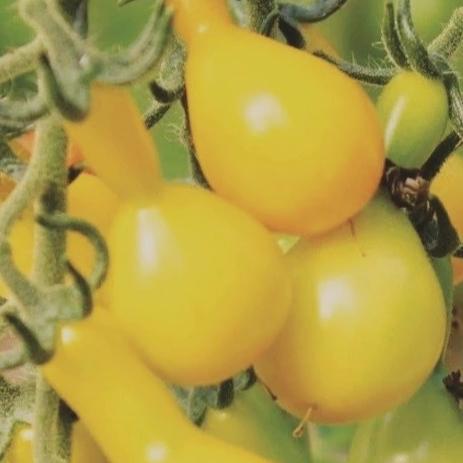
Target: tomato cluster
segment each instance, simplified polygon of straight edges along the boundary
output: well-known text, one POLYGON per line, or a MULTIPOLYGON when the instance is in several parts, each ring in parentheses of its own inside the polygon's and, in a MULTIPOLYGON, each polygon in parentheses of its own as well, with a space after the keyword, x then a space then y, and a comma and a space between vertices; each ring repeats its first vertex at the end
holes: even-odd
MULTIPOLYGON (((92 170, 82 172, 68 187, 68 213, 94 224, 107 241, 110 259, 108 279, 92 298, 96 304, 89 316, 77 321, 60 321, 54 354, 41 363, 40 372, 80 418, 73 430, 72 462, 150 463, 233 462, 252 463, 305 461, 308 449, 288 436, 299 420, 331 425, 363 421, 354 442, 350 463, 399 462, 401 454, 425 453, 413 461, 456 462, 463 457, 460 444, 461 416, 443 387, 441 370, 434 370, 446 346, 452 290, 450 259, 432 260, 407 214, 393 202, 383 182, 386 157, 400 169, 420 170, 444 136, 448 121, 449 104, 444 84, 411 70, 401 71, 384 87, 376 108, 360 84, 323 59, 236 26, 231 19, 225 0, 168 0, 174 12, 174 27, 186 46, 185 87, 187 115, 195 157, 211 189, 184 182, 167 182, 162 176, 157 151, 127 88, 92 82, 89 113, 82 120, 62 120, 74 153, 92 170), (165 383, 196 390, 224 382, 252 366, 259 381, 224 410, 208 410, 199 428, 186 420, 165 383), (441 431, 456 450, 450 459, 439 459, 445 445, 430 428, 429 420, 443 422, 441 431), (417 118, 417 110, 432 112, 432 121, 417 118), (409 428, 415 429, 415 440, 402 441, 409 428), (416 419, 416 409, 426 413, 426 420, 416 419)), ((432 183, 431 193, 441 199, 458 232, 463 235, 459 200, 463 175, 463 157, 455 153, 432 183)), ((21 272, 30 273, 33 260, 33 214, 28 209, 16 223, 10 239, 14 259, 21 272)), ((83 276, 91 274, 95 252, 83 235, 69 234, 66 256, 83 276)), ((29 428, 17 430, 5 458, 10 462, 32 461, 29 428)), ((17 151, 28 151, 27 139, 10 145, 17 151)), ((463 271, 455 260, 454 279, 463 278, 463 271)), ((11 289, 1 282, 0 293, 9 297, 11 289)))

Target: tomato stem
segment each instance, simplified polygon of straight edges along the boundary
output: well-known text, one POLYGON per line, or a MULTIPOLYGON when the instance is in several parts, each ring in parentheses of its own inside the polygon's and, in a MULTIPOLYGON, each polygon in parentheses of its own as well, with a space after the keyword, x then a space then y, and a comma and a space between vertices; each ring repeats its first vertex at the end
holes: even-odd
POLYGON ((187 145, 190 161, 191 175, 197 184, 207 189, 211 189, 210 185, 206 178, 204 174, 197 158, 192 136, 190 121, 189 118, 188 101, 185 93, 181 100, 182 106, 184 110, 185 123, 184 132, 184 139, 187 145))
POLYGON ((339 58, 335 58, 320 50, 316 50, 313 54, 318 57, 336 66, 341 71, 353 78, 369 85, 384 86, 393 78, 396 73, 396 68, 387 68, 387 67, 375 69, 346 61, 339 58))
POLYGON ((422 74, 431 78, 436 78, 440 77, 440 72, 431 59, 423 43, 417 34, 414 26, 411 11, 410 0, 399 0, 396 19, 397 29, 400 40, 408 62, 413 69, 422 74))
POLYGON ((167 42, 171 35, 171 26, 172 14, 171 10, 166 8, 163 2, 158 0, 155 4, 153 11, 144 29, 134 44, 125 51, 114 54, 104 54, 99 57, 102 60, 101 67, 98 72, 98 81, 112 85, 119 85, 133 83, 151 72, 158 63, 162 56, 167 42))
POLYGON ((463 7, 459 7, 453 14, 450 20, 444 29, 433 41, 428 48, 428 51, 432 54, 440 55, 442 58, 448 59, 455 53, 461 44, 463 39, 463 7))
POLYGON ((283 15, 288 16, 300 22, 311 23, 323 21, 339 10, 340 8, 346 4, 347 0, 318 0, 309 5, 297 5, 290 3, 281 3, 280 9, 283 15))
POLYGON ((0 57, 0 82, 4 82, 10 80, 12 77, 32 71, 36 67, 37 63, 38 57, 43 50, 43 46, 42 42, 38 37, 31 42, 16 49, 0 57))
POLYGON ((421 176, 425 179, 431 181, 438 173, 450 155, 461 145, 462 141, 461 137, 454 131, 452 131, 435 149, 421 169, 421 176))
POLYGON ((397 28, 394 4, 392 0, 386 2, 384 15, 381 32, 382 34, 382 41, 389 58, 394 64, 400 68, 408 68, 409 64, 398 33, 397 28))
POLYGON ((0 355, 0 370, 3 371, 9 369, 15 368, 24 364, 27 360, 27 354, 23 346, 19 344, 19 346, 11 350, 4 352, 0 355))
POLYGON ((266 19, 277 9, 275 0, 245 0, 240 2, 244 5, 242 5, 243 17, 242 25, 247 28, 254 31, 260 31, 266 19))
MULTIPOLYGON (((66 206, 67 169, 66 167, 67 139, 63 129, 54 118, 49 118, 39 123, 37 130, 38 134, 37 146, 35 154, 41 162, 37 167, 44 182, 41 191, 41 195, 36 197, 35 212, 39 214, 65 212, 66 206)), ((34 463, 50 463, 55 457, 57 447, 62 448, 70 447, 70 435, 60 437, 61 442, 57 442, 58 438, 55 424, 58 418, 60 399, 39 373, 37 373, 36 396, 36 404, 34 420, 34 463)), ((38 224, 35 228, 34 239, 34 249, 33 278, 35 282, 44 287, 52 286, 63 282, 66 270, 65 262, 63 257, 66 251, 66 234, 64 230, 49 229, 38 224)))

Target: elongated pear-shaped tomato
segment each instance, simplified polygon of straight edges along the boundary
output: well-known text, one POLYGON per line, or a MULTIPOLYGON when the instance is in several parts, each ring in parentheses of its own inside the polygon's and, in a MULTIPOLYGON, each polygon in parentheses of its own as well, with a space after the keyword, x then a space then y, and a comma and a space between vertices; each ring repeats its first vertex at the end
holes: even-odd
POLYGON ((205 175, 215 191, 248 211, 273 230, 302 235, 319 234, 339 225, 358 212, 374 194, 379 183, 384 160, 382 130, 374 107, 360 85, 326 62, 307 53, 239 28, 232 23, 224 0, 169 0, 175 11, 175 27, 187 44, 188 56, 185 74, 192 133, 199 161, 205 175))
POLYGON ((281 253, 272 236, 244 212, 211 193, 192 186, 172 184, 164 186, 152 204, 143 206, 129 202, 122 206, 115 220, 109 242, 112 263, 110 281, 111 307, 130 334, 133 341, 156 371, 172 382, 182 384, 205 384, 218 382, 248 367, 270 346, 285 322, 290 302, 290 283, 281 253))
POLYGON ((446 331, 446 308, 443 293, 436 275, 415 231, 405 215, 384 196, 379 195, 355 218, 332 232, 316 239, 301 239, 286 255, 292 274, 294 285, 294 297, 289 319, 275 343, 256 364, 256 372, 285 408, 301 417, 307 415, 311 421, 326 423, 351 422, 371 418, 408 400, 428 377, 442 352, 446 331))
POLYGON ((123 337, 118 326, 104 309, 97 307, 89 319, 66 324, 61 328, 56 351, 52 359, 41 368, 48 381, 79 416, 82 421, 111 463, 270 463, 269 461, 220 441, 199 430, 187 420, 164 384, 150 372, 123 337))
POLYGON ((137 347, 152 367, 164 378, 179 384, 205 384, 219 382, 250 366, 271 344, 286 320, 290 302, 290 282, 282 254, 271 235, 257 220, 215 194, 192 185, 171 185, 160 181, 156 168, 158 162, 154 145, 127 91, 96 86, 93 90, 94 100, 87 119, 79 123, 67 123, 68 131, 96 171, 111 183, 124 200, 113 222, 109 242, 111 262, 110 271, 110 308, 117 316, 137 347), (118 119, 113 128, 106 107, 116 108, 130 119, 124 131, 118 119), (106 155, 109 176, 105 176, 103 159, 106 155), (106 139, 111 150, 105 151, 106 139))

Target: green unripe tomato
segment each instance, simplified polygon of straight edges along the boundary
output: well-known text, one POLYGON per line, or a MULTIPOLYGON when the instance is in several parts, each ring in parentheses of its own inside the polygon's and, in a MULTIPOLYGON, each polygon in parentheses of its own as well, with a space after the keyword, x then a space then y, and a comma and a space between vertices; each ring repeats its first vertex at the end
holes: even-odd
POLYGON ((348 463, 454 463, 463 461, 463 413, 459 410, 456 402, 446 390, 442 382, 442 374, 436 373, 409 402, 403 405, 381 417, 363 424, 359 427, 354 438, 348 463))
POLYGON ((251 451, 276 463, 305 463, 309 460, 307 438, 295 439, 292 434, 299 421, 280 409, 263 386, 257 383, 251 389, 237 394, 231 406, 222 410, 209 409, 202 425, 203 430, 216 437, 234 445, 251 451))
POLYGON ((387 157, 399 166, 407 168, 420 168, 428 158, 443 136, 448 120, 448 99, 444 84, 438 80, 432 80, 412 71, 404 71, 396 75, 384 88, 378 99, 377 107, 384 130, 387 157))

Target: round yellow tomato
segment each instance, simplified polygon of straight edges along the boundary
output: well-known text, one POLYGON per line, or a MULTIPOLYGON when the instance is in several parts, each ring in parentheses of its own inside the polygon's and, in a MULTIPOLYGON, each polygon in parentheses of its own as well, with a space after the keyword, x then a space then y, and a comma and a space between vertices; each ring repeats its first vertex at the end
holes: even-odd
POLYGON ((282 327, 287 315, 290 299, 290 283, 281 253, 271 235, 258 223, 241 211, 206 190, 186 185, 165 185, 150 204, 125 203, 115 220, 109 242, 111 254, 110 286, 111 306, 134 343, 155 370, 166 379, 177 384, 205 384, 219 382, 246 368, 267 349, 282 327))
MULTIPOLYGON (((449 215, 449 216, 461 239, 463 239, 463 152, 457 152, 448 159, 432 183, 431 188, 431 192, 441 199, 449 215)), ((452 261, 454 272, 454 283, 457 284, 463 282, 463 259, 453 258, 452 261)))
POLYGON ((289 319, 275 343, 255 365, 257 374, 272 391, 283 406, 301 417, 309 413, 310 420, 325 423, 343 423, 369 418, 406 401, 421 385, 432 370, 442 351, 446 329, 446 309, 443 294, 435 273, 416 233, 404 214, 394 206, 380 194, 357 217, 330 233, 315 239, 303 239, 285 255, 293 276, 294 296, 289 319))
MULTIPOLYGON (((103 463, 107 462, 101 451, 93 440, 84 426, 78 421, 73 425, 72 436, 71 458, 70 463, 103 463)), ((4 463, 33 463, 33 451, 32 447, 33 439, 33 431, 29 425, 24 425, 19 427, 14 436, 13 440, 6 453, 4 463)))
POLYGON ((190 1, 186 0, 171 0, 177 16, 176 25, 187 44, 188 54, 185 75, 192 134, 200 164, 208 181, 217 193, 249 212, 273 230, 300 235, 316 235, 338 226, 361 210, 376 192, 381 177, 385 155, 381 126, 373 105, 360 85, 327 62, 312 55, 234 26, 223 6, 217 7, 217 0, 190 1))

